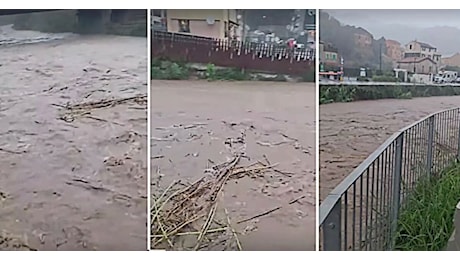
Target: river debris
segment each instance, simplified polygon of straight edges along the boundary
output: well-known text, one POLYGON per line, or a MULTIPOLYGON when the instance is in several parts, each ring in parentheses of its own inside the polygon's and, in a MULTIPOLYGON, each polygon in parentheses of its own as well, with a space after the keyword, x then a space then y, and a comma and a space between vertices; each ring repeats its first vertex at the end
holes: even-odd
POLYGON ((25 251, 37 251, 37 249, 30 247, 27 242, 27 237, 22 237, 13 235, 10 233, 4 230, 0 233, 0 251, 6 250, 25 251))
POLYGON ((97 101, 88 102, 76 104, 68 104, 64 105, 52 104, 55 106, 61 107, 64 111, 58 118, 67 122, 73 122, 76 118, 81 117, 89 117, 96 120, 103 121, 107 120, 97 118, 90 116, 91 110, 98 109, 114 107, 114 106, 127 103, 135 103, 139 105, 145 106, 147 102, 147 94, 137 95, 133 97, 114 99, 105 99, 97 101))
POLYGON ((218 206, 223 194, 224 185, 231 179, 238 179, 248 176, 253 178, 258 177, 263 177, 263 173, 277 166, 265 164, 259 161, 246 166, 238 166, 243 154, 236 154, 230 160, 206 169, 203 177, 191 184, 184 184, 179 181, 173 182, 160 196, 153 194, 151 213, 152 241, 152 249, 185 250, 217 249, 224 250, 241 250, 241 245, 238 238, 238 234, 232 226, 226 209, 218 206), (217 221, 217 217, 223 218, 217 221), (221 213, 222 209, 226 214, 221 213))

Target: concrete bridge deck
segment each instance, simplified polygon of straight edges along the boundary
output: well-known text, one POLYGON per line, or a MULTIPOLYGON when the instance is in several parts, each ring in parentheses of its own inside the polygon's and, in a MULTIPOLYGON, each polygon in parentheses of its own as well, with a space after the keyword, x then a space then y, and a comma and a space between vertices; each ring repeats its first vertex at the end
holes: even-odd
POLYGON ((0 16, 5 15, 11 15, 22 14, 31 13, 42 12, 53 11, 62 10, 60 9, 0 9, 0 16))

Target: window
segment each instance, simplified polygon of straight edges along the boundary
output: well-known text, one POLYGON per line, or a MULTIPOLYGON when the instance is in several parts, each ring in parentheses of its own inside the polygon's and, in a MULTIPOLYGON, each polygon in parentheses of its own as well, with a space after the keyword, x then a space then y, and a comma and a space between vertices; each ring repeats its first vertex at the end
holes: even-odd
POLYGON ((332 59, 335 60, 337 59, 336 54, 332 54, 332 59))
POLYGON ((179 32, 190 33, 190 21, 188 20, 178 20, 179 26, 179 32))
POLYGON ((412 50, 412 45, 409 45, 409 49, 412 50))
POLYGON ((429 73, 433 72, 432 71, 432 67, 430 65, 429 67, 429 73))
POLYGON ((422 48, 422 51, 426 51, 426 48, 422 48))

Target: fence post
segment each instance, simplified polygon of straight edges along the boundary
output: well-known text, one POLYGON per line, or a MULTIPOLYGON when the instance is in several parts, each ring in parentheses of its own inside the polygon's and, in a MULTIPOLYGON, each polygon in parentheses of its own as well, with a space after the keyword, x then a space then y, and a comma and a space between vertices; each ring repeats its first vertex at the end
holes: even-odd
POLYGON ((323 224, 323 237, 324 251, 341 251, 341 197, 336 203, 326 218, 323 224))
POLYGON ((426 166, 428 171, 428 175, 431 175, 432 171, 433 163, 433 153, 434 133, 434 126, 435 120, 434 115, 430 117, 429 116, 428 123, 429 123, 428 128, 428 138, 427 157, 427 164, 426 166))
POLYGON ((396 147, 394 161, 395 159, 393 182, 393 191, 392 193, 393 197, 391 215, 391 232, 390 236, 391 239, 390 250, 394 248, 394 236, 396 232, 397 228, 397 222, 399 214, 400 200, 401 182, 403 154, 403 147, 404 131, 396 138, 396 147))
POLYGON ((458 127, 458 140, 457 155, 457 160, 459 160, 460 162, 460 111, 458 108, 457 111, 458 115, 457 117, 458 125, 457 123, 458 127))

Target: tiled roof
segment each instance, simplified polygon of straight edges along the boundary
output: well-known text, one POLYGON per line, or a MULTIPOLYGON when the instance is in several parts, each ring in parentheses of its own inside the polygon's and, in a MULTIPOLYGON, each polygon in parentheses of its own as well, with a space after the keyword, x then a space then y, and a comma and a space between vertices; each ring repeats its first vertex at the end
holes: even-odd
POLYGON ((424 48, 437 49, 429 44, 425 43, 415 40, 416 41, 412 41, 418 43, 419 43, 422 48, 424 48))
POLYGON ((423 61, 428 59, 430 61, 435 64, 435 63, 431 58, 427 57, 407 57, 409 58, 405 58, 397 62, 400 63, 419 63, 423 61))

